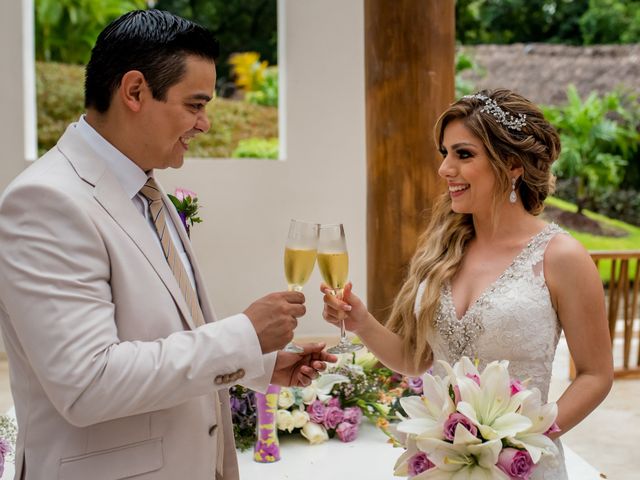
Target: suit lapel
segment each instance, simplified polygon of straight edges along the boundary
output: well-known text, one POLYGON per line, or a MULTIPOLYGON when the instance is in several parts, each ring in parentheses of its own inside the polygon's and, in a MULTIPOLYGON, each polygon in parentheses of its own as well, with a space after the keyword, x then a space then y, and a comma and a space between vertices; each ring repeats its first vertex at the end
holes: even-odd
POLYGON ((195 327, 184 298, 175 278, 161 250, 158 246, 154 233, 122 188, 117 180, 109 171, 93 150, 85 144, 76 132, 71 130, 74 126, 70 126, 58 143, 58 148, 70 162, 80 177, 94 187, 93 195, 96 200, 127 235, 150 264, 172 296, 184 319, 191 329, 195 327))
POLYGON ((168 212, 175 226, 190 262, 196 284, 196 290, 205 320, 208 323, 216 320, 216 317, 208 297, 207 291, 204 285, 203 279, 190 240, 182 223, 182 221, 175 208, 167 196, 163 191, 164 196, 165 208, 168 212))

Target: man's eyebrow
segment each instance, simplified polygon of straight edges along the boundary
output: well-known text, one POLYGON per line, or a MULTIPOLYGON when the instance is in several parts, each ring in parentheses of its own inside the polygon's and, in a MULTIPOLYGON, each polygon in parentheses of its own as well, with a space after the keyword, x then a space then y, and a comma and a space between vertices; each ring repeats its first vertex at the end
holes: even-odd
POLYGON ((190 96, 187 98, 194 100, 203 100, 207 102, 211 101, 212 99, 212 97, 206 94, 199 93, 190 96))

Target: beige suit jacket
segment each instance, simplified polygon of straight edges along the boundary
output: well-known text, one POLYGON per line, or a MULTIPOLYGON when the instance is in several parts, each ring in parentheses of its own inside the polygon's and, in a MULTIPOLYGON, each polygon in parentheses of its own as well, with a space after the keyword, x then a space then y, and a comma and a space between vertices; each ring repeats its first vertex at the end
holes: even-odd
MULTIPOLYGON (((225 480, 238 478, 227 387, 242 377, 243 383, 258 389, 266 389, 276 356, 262 356, 257 336, 246 316, 239 315, 216 321, 198 266, 184 229, 178 228, 193 268, 206 325, 196 329, 179 288, 150 227, 101 160, 70 125, 58 145, 18 176, 0 198, 0 320, 10 365, 11 383, 19 429, 16 452, 16 480, 113 480, 133 477, 142 480, 212 480, 215 476, 217 434, 223 429, 225 480), (217 389, 222 403, 222 418, 216 418, 213 400, 217 389)), ((167 200, 174 223, 180 227, 180 221, 167 200)))

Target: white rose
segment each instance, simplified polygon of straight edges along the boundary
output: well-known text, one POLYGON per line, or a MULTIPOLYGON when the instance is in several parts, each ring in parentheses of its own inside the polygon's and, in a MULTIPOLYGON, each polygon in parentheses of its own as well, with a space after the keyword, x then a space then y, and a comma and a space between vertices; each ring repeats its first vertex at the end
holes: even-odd
POLYGON ((307 423, 308 423, 310 418, 308 413, 304 411, 299 409, 295 409, 292 413, 293 424, 295 428, 301 428, 307 423))
POLYGON ((289 411, 285 410, 279 409, 276 414, 276 421, 278 429, 281 430, 291 432, 294 428, 294 422, 293 417, 289 411))
POLYGON ((323 426, 312 422, 308 422, 302 427, 301 434, 308 440, 310 444, 317 444, 322 443, 328 440, 328 436, 327 432, 323 426))
POLYGON ((278 402, 278 406, 283 409, 286 409, 293 405, 295 401, 294 395, 291 389, 284 387, 280 391, 278 402))
POLYGON ((301 391, 302 400, 304 404, 308 405, 312 403, 316 400, 317 396, 316 389, 314 386, 311 385, 306 387, 301 391))

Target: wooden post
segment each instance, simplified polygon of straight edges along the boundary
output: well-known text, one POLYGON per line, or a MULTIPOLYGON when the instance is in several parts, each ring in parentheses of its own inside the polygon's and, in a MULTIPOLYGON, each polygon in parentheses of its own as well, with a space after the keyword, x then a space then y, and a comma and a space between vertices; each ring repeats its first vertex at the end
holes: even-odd
POLYGON ((405 276, 408 263, 415 250, 418 237, 428 223, 427 210, 444 186, 437 174, 440 156, 434 143, 433 131, 437 118, 454 99, 454 69, 455 43, 454 0, 365 0, 365 48, 367 159, 368 184, 367 203, 367 249, 368 308, 382 322, 388 317, 391 306, 405 276))

